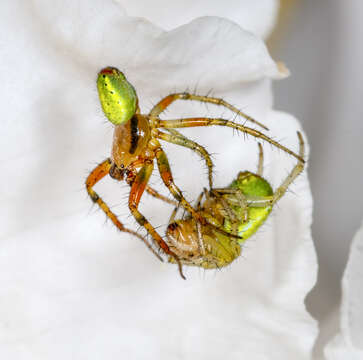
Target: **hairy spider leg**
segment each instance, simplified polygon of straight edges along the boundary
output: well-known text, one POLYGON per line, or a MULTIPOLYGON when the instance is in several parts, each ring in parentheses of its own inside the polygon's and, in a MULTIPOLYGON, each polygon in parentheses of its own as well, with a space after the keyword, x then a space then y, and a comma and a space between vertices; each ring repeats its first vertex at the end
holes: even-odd
POLYGON ((145 243, 145 244, 154 254, 160 261, 164 261, 156 251, 155 251, 146 239, 136 232, 132 230, 125 227, 118 219, 116 215, 112 212, 108 206, 97 193, 93 190, 93 186, 107 175, 108 175, 112 164, 110 159, 106 159, 106 160, 99 164, 89 175, 86 180, 86 185, 87 191, 89 195, 93 202, 98 204, 99 207, 103 210, 106 215, 120 231, 128 233, 133 235, 137 237, 145 243))
MULTIPOLYGON (((228 204, 229 201, 232 204, 237 206, 243 209, 243 217, 242 221, 243 223, 248 221, 248 205, 246 197, 240 190, 236 189, 223 188, 221 189, 213 189, 213 193, 214 192, 219 196, 217 196, 220 200, 221 203, 226 202, 226 207, 231 208, 228 204), (228 196, 228 202, 224 199, 221 195, 231 195, 233 196, 228 196)), ((235 215, 233 217, 230 213, 228 218, 236 218, 235 215)), ((234 214, 233 210, 231 214, 234 214)))
MULTIPOLYGON (((204 191, 200 195, 195 209, 207 218, 208 214, 218 222, 222 223, 232 232, 242 232, 244 241, 256 232, 265 220, 270 212, 274 203, 282 197, 289 186, 303 170, 305 162, 300 160, 304 158, 304 140, 298 131, 299 143, 299 160, 278 188, 275 196, 271 187, 266 180, 262 178, 263 164, 263 151, 259 143, 259 162, 257 171, 261 174, 255 174, 248 171, 243 171, 239 173, 237 178, 227 188, 213 189, 208 192, 204 191), (242 221, 245 217, 242 212, 247 209, 248 220, 247 224, 242 221), (200 205, 204 194, 206 199, 204 203, 200 205), (262 207, 262 213, 258 213, 258 207, 262 207), (253 210, 256 214, 248 213, 253 210)), ((231 235, 227 238, 219 235, 217 230, 211 229, 210 223, 204 228, 202 233, 198 232, 197 225, 194 219, 189 216, 185 219, 175 220, 175 214, 167 230, 168 240, 172 249, 176 252, 183 263, 189 265, 194 265, 206 268, 210 268, 227 265, 240 255, 242 241, 234 241, 231 235), (202 240, 208 253, 204 257, 196 246, 202 240)), ((168 261, 175 262, 171 257, 168 261)))
POLYGON ((184 209, 190 213, 192 217, 198 221, 201 225, 205 225, 209 223, 222 233, 229 236, 233 236, 239 239, 241 237, 231 234, 224 230, 222 225, 218 224, 210 217, 209 217, 213 223, 211 222, 193 208, 189 203, 184 197, 179 189, 174 182, 172 175, 170 166, 166 155, 164 151, 160 146, 155 151, 159 172, 164 183, 174 197, 184 209))
MULTIPOLYGON (((274 192, 273 196, 263 197, 256 197, 246 196, 248 204, 255 206, 265 207, 274 205, 286 192, 288 188, 291 184, 298 176, 302 172, 304 168, 304 162, 299 159, 297 163, 278 188, 274 192)), ((299 140, 299 158, 303 159, 305 151, 305 146, 303 138, 300 132, 296 132, 299 140)))
MULTIPOLYGON (((218 199, 220 204, 221 204, 226 216, 233 224, 237 222, 237 218, 228 202, 239 207, 243 210, 243 222, 248 222, 248 204, 246 196, 238 189, 228 189, 222 188, 220 189, 212 189, 209 194, 207 191, 204 192, 207 202, 210 198, 210 194, 211 194, 218 199), (232 195, 227 200, 221 196, 223 195, 232 195)), ((212 226, 215 230, 227 235, 231 238, 236 238, 237 242, 243 239, 238 233, 237 229, 234 229, 230 232, 226 232, 223 228, 223 224, 216 218, 214 214, 204 210, 203 208, 200 208, 200 202, 202 198, 202 192, 201 194, 196 209, 208 222, 207 226, 212 226)))
POLYGON ((293 156, 297 159, 303 163, 305 163, 305 160, 294 152, 259 131, 225 119, 219 118, 195 117, 197 118, 186 118, 169 120, 165 120, 155 119, 157 129, 158 128, 178 128, 191 127, 214 126, 212 125, 221 126, 225 126, 230 127, 268 142, 276 147, 293 156))
POLYGON ((178 204, 177 202, 159 193, 154 189, 148 185, 147 185, 145 190, 146 190, 147 194, 148 193, 152 196, 167 203, 172 205, 177 206, 178 204))
POLYGON ((204 187, 203 192, 201 192, 196 201, 196 205, 195 207, 197 211, 200 211, 201 209, 201 202, 203 198, 203 194, 204 196, 207 192, 205 188, 204 187))
POLYGON ((168 224, 172 223, 173 221, 174 223, 175 217, 179 208, 179 206, 176 206, 173 210, 173 211, 169 219, 168 224))
POLYGON ((263 173, 263 169, 264 157, 263 149, 261 143, 258 143, 259 151, 259 157, 258 161, 257 174, 262 177, 263 173))
POLYGON ((166 155, 164 151, 160 146, 155 150, 156 160, 157 158, 157 163, 161 177, 166 187, 167 187, 174 197, 180 204, 183 207, 197 220, 203 225, 207 223, 205 219, 197 212, 195 210, 184 197, 179 189, 174 182, 172 175, 170 166, 166 155))
MULTIPOLYGON (((210 192, 213 197, 217 198, 219 202, 222 206, 224 212, 223 216, 232 219, 232 221, 237 221, 237 217, 236 216, 228 204, 226 199, 221 195, 225 194, 225 193, 222 188, 221 192, 217 190, 219 189, 214 189, 210 192)), ((209 195, 208 195, 207 199, 211 196, 209 195)))
POLYGON ((192 94, 185 92, 181 93, 170 94, 157 103, 150 112, 149 115, 157 117, 172 103, 177 100, 186 100, 197 101, 206 103, 210 103, 221 106, 226 107, 237 115, 239 115, 243 117, 247 120, 261 127, 266 130, 270 130, 266 126, 251 117, 238 109, 221 98, 217 98, 192 94))
MULTIPOLYGON (((232 226, 231 233, 237 235, 238 235, 238 219, 232 208, 229 204, 227 200, 227 199, 222 196, 224 194, 223 192, 219 192, 214 190, 215 191, 211 191, 211 195, 213 195, 213 197, 217 198, 219 203, 222 207, 219 211, 220 214, 222 214, 223 218, 228 218, 232 224, 232 226)), ((246 222, 248 219, 248 214, 247 207, 243 207, 244 211, 244 217, 241 222, 246 222)), ((237 194, 234 196, 238 196, 241 194, 237 194)))
MULTIPOLYGON (((236 189, 221 188, 219 189, 212 189, 211 193, 220 194, 219 197, 220 202, 223 203, 224 199, 221 195, 233 195, 228 197, 228 201, 229 203, 237 206, 243 210, 243 222, 248 222, 248 205, 246 197, 240 190, 236 189)), ((257 171, 257 175, 262 177, 263 173, 263 166, 264 158, 263 149, 261 143, 258 143, 259 153, 257 171)), ((225 206, 224 205, 225 210, 229 209, 228 216, 233 221, 235 217, 234 213, 231 209, 227 202, 225 206)))
MULTIPOLYGON (((285 193, 288 188, 293 181, 297 178, 299 174, 303 171, 304 167, 304 162, 302 161, 298 161, 298 162, 283 182, 276 190, 274 193, 274 196, 273 203, 277 202, 285 193)), ((305 152, 305 146, 303 138, 300 132, 298 131, 297 133, 299 140, 300 147, 299 154, 302 159, 304 158, 305 152)))
MULTIPOLYGON (((245 119, 262 127, 263 129, 268 130, 268 128, 251 117, 238 109, 224 100, 220 98, 196 95, 184 92, 182 93, 170 94, 158 102, 152 109, 149 114, 150 118, 157 117, 172 103, 177 100, 186 100, 197 101, 206 103, 210 103, 228 108, 237 115, 244 117, 245 119)), ((167 140, 164 135, 160 136, 159 138, 172 143, 187 147, 197 152, 205 159, 208 169, 208 177, 210 190, 213 187, 212 179, 213 173, 213 164, 208 153, 204 147, 188 139, 178 132, 172 129, 167 129, 171 134, 179 137, 170 138, 167 140)))
POLYGON ((183 146, 189 148, 194 151, 198 153, 205 159, 208 170, 208 175, 209 187, 212 188, 213 184, 212 176, 213 174, 213 163, 208 152, 204 147, 193 141, 187 138, 180 133, 172 129, 167 129, 172 134, 167 134, 156 129, 154 131, 156 137, 160 139, 174 144, 183 146))
POLYGON ((185 279, 185 276, 183 275, 181 263, 176 254, 172 251, 170 249, 166 242, 164 241, 151 224, 141 213, 138 209, 139 203, 142 195, 146 187, 148 181, 152 173, 154 166, 152 160, 146 160, 145 163, 138 172, 132 184, 129 199, 129 208, 134 217, 139 224, 145 228, 152 237, 158 244, 161 249, 167 254, 173 257, 177 263, 179 268, 179 272, 182 278, 185 279))

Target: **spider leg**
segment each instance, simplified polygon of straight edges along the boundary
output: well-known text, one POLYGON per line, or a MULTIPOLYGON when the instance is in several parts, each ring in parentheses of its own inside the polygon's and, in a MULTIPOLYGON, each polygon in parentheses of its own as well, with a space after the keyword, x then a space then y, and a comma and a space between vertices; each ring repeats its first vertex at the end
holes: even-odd
POLYGON ((206 224, 206 220, 197 212, 195 210, 184 197, 179 189, 174 182, 172 175, 170 166, 166 155, 164 151, 159 146, 155 151, 158 166, 161 177, 165 185, 169 190, 177 201, 190 213, 193 217, 204 225, 206 224))
MULTIPOLYGON (((273 206, 285 193, 288 188, 291 184, 304 169, 304 162, 299 160, 298 162, 282 183, 276 190, 272 196, 257 196, 245 195, 246 199, 249 206, 258 207, 262 207, 273 206)), ((302 159, 304 156, 304 142, 301 133, 297 132, 298 137, 300 146, 299 151, 299 155, 302 159)))
POLYGON ((128 233, 133 235, 137 237, 145 243, 145 244, 154 254, 160 261, 164 261, 160 256, 152 247, 147 241, 146 239, 136 232, 132 230, 125 227, 118 219, 116 215, 112 212, 108 206, 97 193, 93 190, 93 186, 107 175, 108 175, 112 164, 110 159, 106 159, 106 160, 99 164, 88 176, 86 180, 86 185, 87 191, 92 201, 97 204, 103 210, 106 215, 120 231, 128 233))
POLYGON ((268 142, 276 147, 293 156, 297 159, 302 163, 306 163, 303 158, 284 146, 280 144, 276 141, 257 130, 235 123, 235 122, 220 118, 210 118, 202 117, 200 118, 188 118, 169 120, 162 120, 158 119, 154 120, 157 128, 176 128, 193 127, 210 126, 214 125, 219 126, 225 126, 230 127, 268 142))
MULTIPOLYGON (((282 183, 276 190, 274 193, 273 200, 273 204, 279 200, 285 193, 287 189, 290 185, 304 169, 304 163, 306 162, 299 160, 297 164, 295 166, 290 173, 282 183)), ((299 155, 303 160, 305 150, 304 141, 302 136, 300 132, 297 132, 298 137, 299 141, 299 155)))
POLYGON ((212 97, 196 95, 185 92, 181 93, 170 94, 157 103, 150 112, 149 115, 155 117, 159 116, 171 103, 177 100, 189 100, 202 102, 206 103, 210 103, 221 106, 226 107, 237 115, 239 115, 243 117, 247 120, 261 127, 266 130, 270 130, 266 126, 251 117, 238 109, 232 105, 220 98, 216 98, 212 97))
POLYGON ((163 195, 158 193, 156 190, 151 187, 147 185, 145 190, 146 190, 147 194, 148 193, 152 196, 158 199, 175 206, 178 206, 178 203, 175 201, 163 195))
POLYGON ((139 212, 138 208, 141 197, 145 189, 154 167, 152 160, 146 160, 144 164, 137 174, 132 184, 129 199, 129 208, 134 217, 139 224, 144 227, 164 252, 174 258, 178 265, 180 274, 184 280, 185 278, 182 271, 182 266, 180 261, 176 254, 172 252, 167 244, 161 237, 154 228, 148 220, 139 212))
POLYGON ((203 212, 203 215, 200 214, 198 211, 195 210, 184 197, 181 192, 174 182, 172 177, 170 166, 167 157, 165 153, 161 147, 157 147, 154 151, 157 159, 157 164, 158 164, 159 172, 160 172, 161 177, 166 187, 167 186, 169 190, 177 201, 180 203, 181 206, 191 214, 192 217, 202 225, 207 225, 209 223, 212 226, 216 227, 216 230, 228 236, 236 237, 236 238, 241 239, 241 237, 231 234, 224 230, 223 227, 220 224, 219 225, 215 225, 214 223, 212 223, 213 216, 208 216, 208 215, 205 217, 203 212), (208 221, 207 221, 207 216, 208 216, 208 221), (209 219, 211 219, 211 221, 209 221, 209 219))
POLYGON ((196 210, 199 211, 201 210, 201 203, 204 193, 205 192, 201 192, 197 199, 196 204, 196 210))
POLYGON ((219 189, 213 189, 214 192, 221 194, 228 195, 233 195, 227 197, 227 201, 232 205, 243 207, 245 207, 248 205, 246 195, 243 194, 241 190, 237 189, 227 188, 221 188, 219 189))
POLYGON ((215 198, 217 198, 223 209, 224 213, 222 214, 224 218, 225 217, 226 217, 232 221, 235 222, 238 220, 236 215, 233 211, 231 207, 228 202, 228 200, 223 197, 223 189, 221 189, 222 191, 218 191, 218 189, 213 189, 211 192, 215 198))
MULTIPOLYGON (((249 218, 248 208, 248 204, 246 196, 238 189, 220 188, 222 189, 213 189, 213 191, 219 195, 221 199, 222 199, 227 203, 224 207, 225 210, 228 209, 233 213, 233 216, 229 215, 230 220, 235 224, 237 224, 238 220, 235 214, 231 208, 231 206, 237 206, 242 209, 243 213, 242 223, 246 223, 249 218), (225 195, 227 199, 225 199, 220 195, 225 195)), ((222 205, 224 203, 221 201, 222 205)))
POLYGON ((213 186, 213 182, 212 178, 213 174, 213 163, 208 152, 204 147, 193 141, 185 137, 181 134, 176 131, 174 133, 173 129, 166 129, 171 130, 171 134, 167 134, 155 129, 155 136, 160 139, 168 142, 186 147, 190 148, 190 149, 199 153, 201 157, 205 159, 208 169, 208 173, 209 187, 212 188, 213 186))
POLYGON ((259 143, 258 142, 259 152, 259 158, 257 170, 257 174, 260 176, 264 175, 263 174, 263 167, 264 157, 262 145, 259 143))
POLYGON ((200 222, 196 222, 196 225, 198 237, 198 244, 201 255, 204 257, 206 253, 203 239, 202 230, 200 222))
POLYGON ((175 221, 175 217, 179 208, 179 206, 175 207, 169 219, 168 224, 168 225, 174 222, 175 221))

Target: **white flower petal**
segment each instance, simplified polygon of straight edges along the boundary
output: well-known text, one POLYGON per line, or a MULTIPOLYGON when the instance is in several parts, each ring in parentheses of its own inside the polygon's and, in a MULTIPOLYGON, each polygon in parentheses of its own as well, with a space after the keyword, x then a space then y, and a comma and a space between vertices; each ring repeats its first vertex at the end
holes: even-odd
POLYGON ((351 245, 349 259, 343 276, 342 285, 342 302, 340 312, 340 332, 327 346, 325 350, 325 354, 328 360, 350 359, 355 360, 363 359, 363 348, 362 344, 363 332, 363 282, 362 284, 363 272, 362 266, 363 258, 363 225, 355 236, 351 245))
POLYGON ((257 1, 245 0, 229 0, 228 3, 217 0, 202 0, 196 1, 192 0, 176 1, 164 1, 162 0, 146 1, 115 0, 122 4, 128 15, 144 17, 157 24, 163 28, 169 30, 189 22, 196 17, 205 16, 217 16, 229 19, 237 23, 243 28, 255 34, 260 37, 266 38, 271 31, 275 23, 278 11, 279 4, 279 0, 261 0, 257 1))
MULTIPOLYGON (((2 90, 4 124, 1 147, 3 175, 1 187, 7 190, 2 199, 2 234, 0 260, 1 265, 0 284, 2 303, 0 310, 0 355, 6 359, 114 358, 127 354, 128 358, 229 358, 308 359, 316 333, 316 327, 304 307, 304 298, 315 282, 316 261, 310 234, 311 216, 311 196, 305 172, 292 186, 291 191, 280 202, 269 220, 257 235, 246 244, 243 256, 228 268, 217 272, 186 268, 187 281, 180 280, 175 266, 159 263, 140 241, 115 231, 111 224, 104 225, 105 216, 100 212, 89 211, 91 206, 83 185, 88 170, 109 154, 113 127, 104 122, 97 99, 95 80, 97 71, 106 64, 123 68, 140 95, 142 111, 147 111, 154 102, 171 91, 197 88, 202 94, 213 88, 214 96, 222 96, 270 127, 272 136, 282 140, 283 144, 296 150, 298 124, 291 116, 271 110, 272 100, 269 77, 278 77, 279 73, 261 41, 226 20, 210 18, 198 20, 167 33, 143 20, 124 17, 105 1, 92 1, 94 17, 89 14, 89 2, 55 2, 51 8, 40 8, 48 2, 14 2, 2 4, 4 19, 1 24, 10 37, 1 56, 8 61, 2 66, 5 77, 2 90)), ((216 186, 226 186, 240 170, 257 168, 257 141, 233 135, 229 128, 185 130, 215 154, 216 186)), ((207 183, 204 164, 187 150, 170 145, 164 147, 170 156, 174 177, 188 199, 194 199, 207 183)), ((107 179, 96 188, 126 224, 136 227, 127 208, 128 186, 107 179)), ((276 187, 294 164, 293 159, 265 145, 265 176, 276 187)), ((172 210, 146 195, 143 199, 141 209, 155 225, 165 225, 172 210)), ((182 102, 170 109, 165 116, 220 115, 224 111, 182 102)), ((155 171, 153 182, 166 194, 155 171)), ((224 112, 224 117, 233 118, 230 113, 224 112)))

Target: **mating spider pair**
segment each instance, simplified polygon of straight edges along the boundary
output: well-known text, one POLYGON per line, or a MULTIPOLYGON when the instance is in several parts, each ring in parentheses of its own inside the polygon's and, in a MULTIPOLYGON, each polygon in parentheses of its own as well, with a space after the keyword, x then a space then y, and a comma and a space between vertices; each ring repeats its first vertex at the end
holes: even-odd
MULTIPOLYGON (((144 227, 158 245, 179 267, 180 275, 185 278, 182 272, 182 263, 192 264, 184 258, 181 248, 175 247, 175 237, 171 234, 173 226, 169 226, 170 239, 174 239, 174 242, 165 242, 152 225, 138 209, 140 200, 145 190, 155 197, 170 203, 176 204, 147 185, 154 168, 154 159, 156 159, 159 172, 163 182, 175 199, 178 205, 183 207, 190 215, 192 225, 189 231, 197 235, 199 256, 205 256, 208 250, 204 245, 204 233, 207 228, 236 242, 242 235, 237 235, 233 225, 231 229, 219 220, 212 209, 218 206, 206 201, 203 208, 193 208, 176 185, 173 179, 167 157, 158 140, 162 140, 189 148, 204 158, 208 167, 208 176, 210 188, 213 192, 212 171, 213 164, 206 149, 195 142, 190 140, 174 129, 178 128, 208 126, 227 126, 268 142, 296 158, 300 165, 304 163, 303 154, 298 155, 261 132, 246 126, 221 118, 194 117, 169 120, 162 120, 158 117, 172 102, 179 100, 191 100, 223 106, 266 129, 267 128, 222 99, 186 93, 177 93, 168 95, 155 105, 148 115, 140 114, 136 92, 132 85, 127 81, 123 73, 112 67, 107 67, 99 72, 97 82, 99 97, 104 112, 109 121, 115 125, 111 157, 106 159, 93 170, 86 179, 86 188, 93 202, 97 203, 119 230, 130 233, 142 239, 153 252, 161 259, 144 238, 134 231, 125 227, 98 194, 93 190, 93 186, 108 174, 116 180, 125 180, 131 187, 128 204, 131 213, 139 224, 144 227), (164 128, 167 132, 159 130, 164 128)), ((221 203, 227 213, 223 218, 234 224, 238 222, 242 224, 246 223, 249 217, 250 207, 254 206, 241 188, 239 192, 228 195, 228 191, 223 193, 217 202, 221 203), (238 216, 232 206, 241 208, 243 219, 238 216), (233 194, 240 194, 234 196, 242 203, 235 205, 232 200, 233 194)), ((263 205, 265 207, 271 206, 278 199, 269 194, 263 205)), ((217 235, 216 242, 221 241, 217 235)), ((288 184, 283 187, 286 190, 288 184)), ((291 175, 292 181, 295 176, 291 175)))
MULTIPOLYGON (((174 220, 178 206, 173 212, 166 232, 168 245, 183 264, 198 266, 206 269, 215 268, 220 268, 229 264, 241 254, 241 244, 248 238, 253 235, 269 216, 273 206, 285 193, 289 186, 303 170, 304 162, 300 159, 278 188, 274 192, 268 181, 262 177, 263 171, 263 152, 261 144, 259 144, 259 159, 257 173, 245 171, 240 172, 235 180, 225 188, 205 190, 200 195, 195 210, 216 227, 199 225, 196 220, 189 215, 179 220, 174 220), (221 232, 218 227, 223 228, 228 234, 221 232), (206 199, 201 203, 204 195, 206 199)), ((304 141, 299 131, 298 134, 300 146, 299 157, 304 158, 304 141)), ((169 262, 174 262, 174 258, 170 258, 169 262)))

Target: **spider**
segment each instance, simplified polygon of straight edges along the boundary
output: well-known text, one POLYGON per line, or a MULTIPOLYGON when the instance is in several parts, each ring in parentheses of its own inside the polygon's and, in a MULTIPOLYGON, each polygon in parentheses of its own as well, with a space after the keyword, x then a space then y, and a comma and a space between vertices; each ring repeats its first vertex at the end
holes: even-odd
POLYGON ((205 118, 197 117, 168 120, 162 120, 158 117, 172 102, 179 100, 191 100, 223 106, 229 109, 233 112, 262 127, 267 128, 222 99, 192 94, 186 92, 170 94, 157 103, 147 115, 141 114, 135 89, 127 80, 124 74, 115 67, 107 67, 98 72, 97 85, 99 97, 104 114, 111 123, 115 125, 111 157, 106 159, 92 170, 86 180, 86 188, 91 199, 104 211, 106 215, 120 231, 136 234, 125 227, 102 199, 93 189, 94 185, 107 175, 119 181, 124 179, 131 186, 128 203, 129 210, 139 224, 144 227, 165 254, 173 258, 178 265, 180 274, 184 278, 181 263, 177 255, 162 238, 151 224, 138 209, 141 198, 145 190, 155 197, 172 204, 180 204, 199 223, 203 226, 207 225, 207 219, 190 205, 174 182, 167 157, 159 141, 162 140, 188 148, 196 152, 205 159, 208 169, 209 187, 213 188, 212 177, 212 170, 213 164, 206 149, 175 130, 177 128, 218 125, 230 127, 264 140, 302 161, 301 157, 259 131, 231 121, 219 118, 205 118), (154 168, 154 158, 156 160, 161 179, 177 202, 168 199, 147 185, 154 168), (165 129, 168 133, 160 130, 165 129))
MULTIPOLYGON (((195 211, 216 226, 222 226, 228 233, 241 236, 239 240, 234 237, 227 236, 216 228, 209 225, 202 225, 189 215, 179 220, 174 220, 178 207, 175 208, 171 216, 166 233, 168 246, 183 264, 197 266, 207 269, 224 267, 234 261, 241 254, 241 244, 254 234, 266 220, 275 204, 285 193, 289 186, 304 169, 304 162, 300 160, 298 162, 279 187, 274 192, 267 180, 262 177, 263 171, 263 152, 261 144, 259 144, 259 159, 257 173, 246 171, 240 172, 235 180, 226 188, 206 190, 200 194, 195 211), (201 204, 204 195, 205 201, 201 204)), ((298 134, 300 146, 299 156, 304 158, 304 141, 299 131, 298 134)), ((169 258, 170 263, 175 259, 169 258)))

